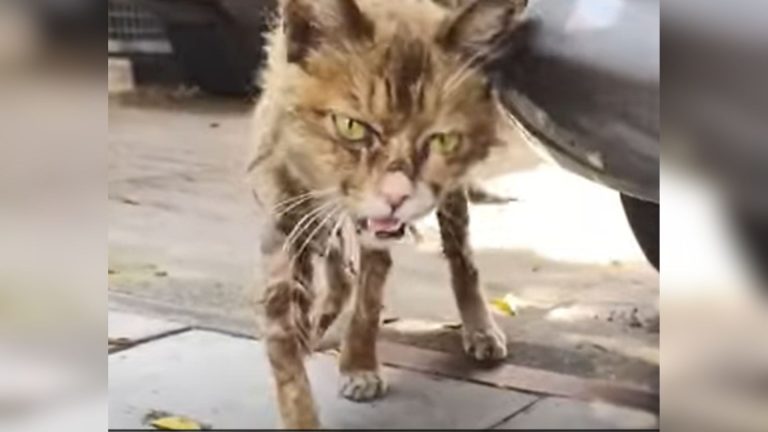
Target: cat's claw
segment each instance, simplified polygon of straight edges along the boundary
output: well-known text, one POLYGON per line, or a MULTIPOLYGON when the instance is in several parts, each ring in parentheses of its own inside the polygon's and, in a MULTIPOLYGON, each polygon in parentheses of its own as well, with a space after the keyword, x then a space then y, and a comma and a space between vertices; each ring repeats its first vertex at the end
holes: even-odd
POLYGON ((494 325, 486 328, 473 330, 466 330, 463 334, 463 343, 466 353, 475 360, 484 362, 491 361, 497 361, 505 359, 508 354, 506 343, 506 337, 502 331, 494 325))
POLYGON ((386 383, 381 377, 378 372, 370 371, 343 373, 341 377, 341 381, 339 389, 340 394, 346 399, 357 402, 362 402, 371 401, 382 397, 386 394, 388 387, 386 383))

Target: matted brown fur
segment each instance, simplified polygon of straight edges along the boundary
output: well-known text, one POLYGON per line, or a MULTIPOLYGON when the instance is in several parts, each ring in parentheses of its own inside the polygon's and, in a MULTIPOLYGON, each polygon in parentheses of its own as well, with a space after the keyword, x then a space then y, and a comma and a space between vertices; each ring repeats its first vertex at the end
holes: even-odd
POLYGON ((261 76, 262 95, 255 113, 254 156, 248 169, 256 198, 263 205, 268 221, 264 230, 262 250, 268 279, 264 299, 267 347, 274 372, 282 420, 286 428, 314 428, 320 426, 302 360, 315 341, 335 319, 353 293, 356 302, 344 343, 340 360, 342 396, 355 400, 368 400, 383 395, 386 387, 378 371, 375 348, 383 288, 392 263, 388 250, 349 241, 355 230, 342 230, 387 173, 400 172, 415 184, 426 185, 437 209, 458 306, 464 321, 466 350, 477 359, 496 359, 507 355, 504 338, 491 319, 480 289, 469 245, 466 176, 471 167, 485 158, 497 143, 500 118, 491 88, 479 65, 498 36, 514 28, 525 0, 487 0, 438 3, 428 0, 282 0, 280 18, 269 38, 268 62, 261 76), (339 115, 362 122, 371 130, 366 142, 350 142, 339 137, 329 120, 339 115), (320 297, 313 290, 312 254, 325 256, 329 291, 320 297), (460 146, 442 154, 424 143, 436 132, 460 135, 460 146), (359 255, 359 268, 347 262, 359 255))

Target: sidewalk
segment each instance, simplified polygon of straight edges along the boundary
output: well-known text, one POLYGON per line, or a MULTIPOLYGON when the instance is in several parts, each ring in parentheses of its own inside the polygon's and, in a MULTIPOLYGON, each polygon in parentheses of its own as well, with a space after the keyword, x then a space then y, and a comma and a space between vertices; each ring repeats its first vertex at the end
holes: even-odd
MULTIPOLYGON (((590 384, 587 380, 514 366, 503 366, 503 371, 467 370, 462 360, 450 355, 396 344, 387 344, 381 348, 385 374, 392 387, 386 399, 368 404, 355 404, 342 399, 336 392, 337 374, 334 355, 322 353, 316 354, 308 361, 308 369, 324 427, 339 429, 494 429, 541 428, 595 429, 657 428, 657 417, 642 411, 603 403, 590 403, 562 396, 590 384), (454 379, 447 376, 462 376, 466 379, 454 379), (498 379, 496 387, 488 384, 498 379)), ((263 346, 259 341, 232 336, 111 309, 109 313, 109 386, 110 392, 109 429, 151 429, 146 420, 151 413, 162 412, 187 417, 215 429, 265 429, 279 426, 273 395, 270 372, 263 346)))

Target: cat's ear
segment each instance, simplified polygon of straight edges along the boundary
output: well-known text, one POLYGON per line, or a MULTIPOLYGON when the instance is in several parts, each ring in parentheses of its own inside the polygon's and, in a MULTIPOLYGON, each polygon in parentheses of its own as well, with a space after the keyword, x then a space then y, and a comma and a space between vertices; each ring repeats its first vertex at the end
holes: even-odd
POLYGON ((284 30, 286 34, 288 47, 288 61, 297 63, 303 61, 309 51, 323 43, 338 41, 347 41, 358 42, 372 39, 374 35, 374 24, 361 10, 355 0, 281 0, 281 8, 284 30))
POLYGON ((472 55, 488 49, 496 41, 515 30, 520 23, 520 16, 527 5, 528 0, 465 0, 456 2, 459 6, 443 25, 438 35, 438 42, 449 50, 458 51, 472 55))

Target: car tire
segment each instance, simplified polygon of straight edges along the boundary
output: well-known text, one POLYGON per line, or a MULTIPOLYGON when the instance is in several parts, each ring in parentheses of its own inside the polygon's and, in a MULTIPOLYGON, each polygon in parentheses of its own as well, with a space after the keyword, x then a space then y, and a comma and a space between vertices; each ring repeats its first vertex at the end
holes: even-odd
POLYGON ((649 263, 658 271, 660 268, 659 207, 658 203, 641 200, 622 193, 621 198, 626 217, 633 232, 635 238, 649 263))

